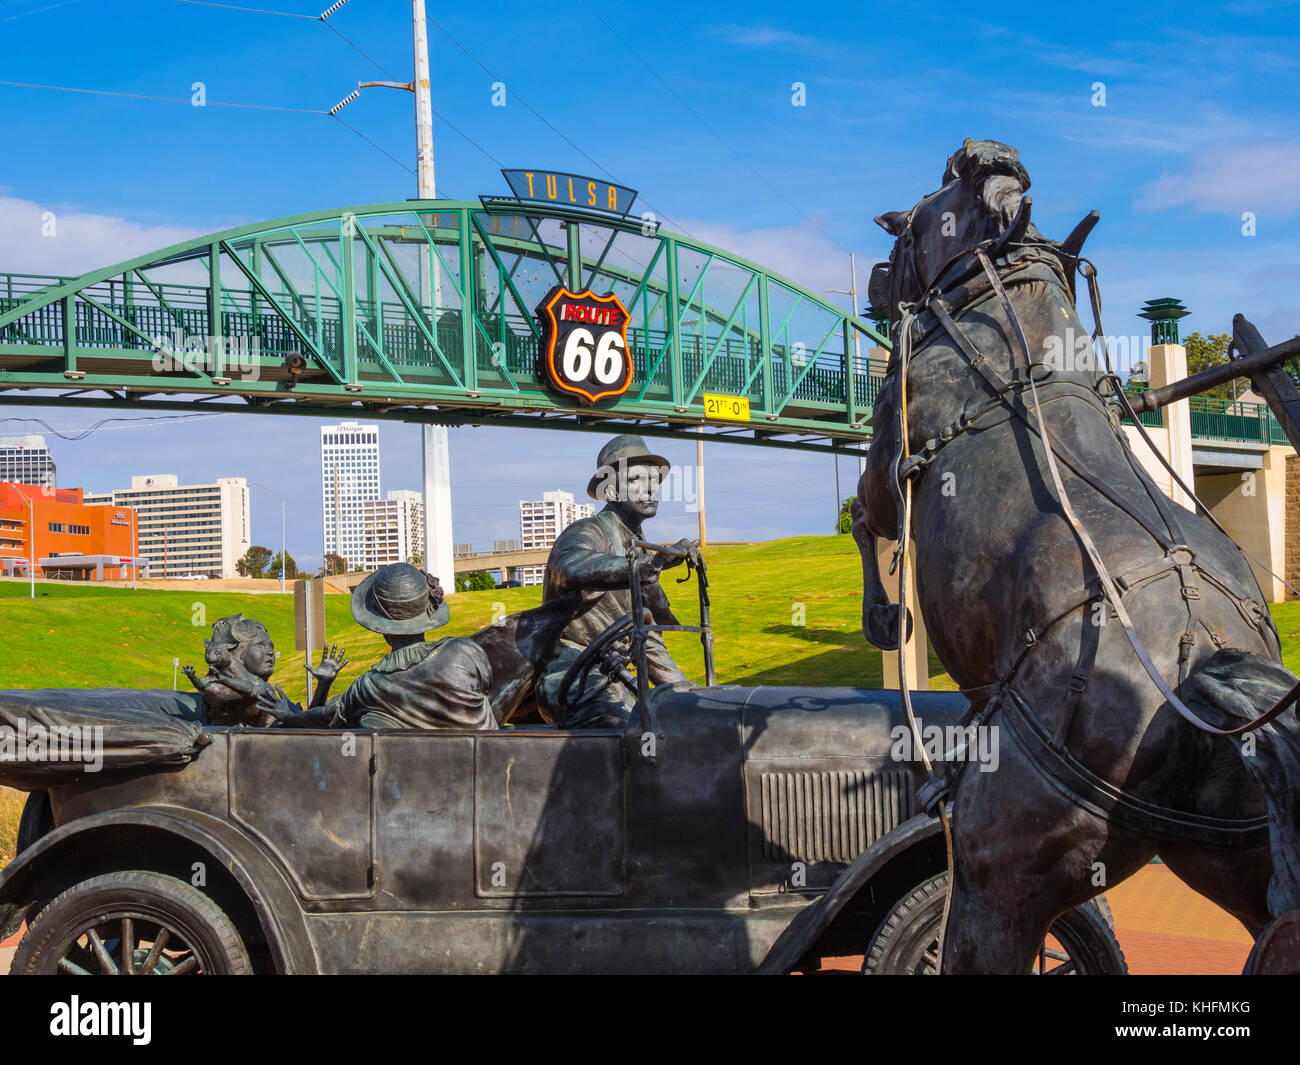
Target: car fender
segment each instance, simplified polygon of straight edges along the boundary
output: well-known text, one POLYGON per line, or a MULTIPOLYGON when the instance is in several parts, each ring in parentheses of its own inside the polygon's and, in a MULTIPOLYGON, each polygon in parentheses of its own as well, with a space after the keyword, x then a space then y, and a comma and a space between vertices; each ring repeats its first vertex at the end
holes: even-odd
POLYGON ((267 941, 276 970, 283 973, 315 973, 319 968, 300 903, 285 875, 265 852, 236 827, 207 813, 159 807, 140 807, 82 816, 52 830, 19 854, 0 874, 0 938, 12 935, 24 917, 44 871, 74 852, 90 834, 146 831, 171 836, 201 848, 233 876, 239 888, 248 896, 267 941))
POLYGON ((760 974, 786 974, 795 968, 799 961, 831 924, 846 904, 882 870, 913 847, 942 834, 942 827, 939 821, 924 814, 918 814, 883 835, 864 851, 840 874, 820 900, 801 911, 785 929, 769 950, 758 970, 760 974))

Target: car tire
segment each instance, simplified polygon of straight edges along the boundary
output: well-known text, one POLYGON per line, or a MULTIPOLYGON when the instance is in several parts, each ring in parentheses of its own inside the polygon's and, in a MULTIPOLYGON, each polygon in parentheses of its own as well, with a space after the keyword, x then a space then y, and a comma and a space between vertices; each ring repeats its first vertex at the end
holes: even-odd
POLYGON ((10 970, 12 974, 80 974, 115 973, 125 975, 252 974, 253 968, 244 943, 231 920, 207 895, 179 879, 152 871, 130 870, 95 876, 59 894, 31 921, 17 948, 10 970), (129 933, 132 944, 130 965, 126 966, 122 943, 129 933), (155 950, 160 939, 164 945, 155 950))
POLYGON ((29 792, 22 810, 17 831, 15 856, 23 852, 54 828, 51 805, 48 792, 44 790, 29 792))
MULTIPOLYGON (((927 880, 898 902, 889 912, 874 935, 865 956, 862 971, 866 974, 934 975, 937 967, 937 942, 947 888, 947 876, 946 872, 927 880)), ((1106 912, 1093 901, 1062 914, 1053 924, 1050 934, 1057 943, 1048 950, 1048 975, 1127 975, 1127 964, 1106 912)))

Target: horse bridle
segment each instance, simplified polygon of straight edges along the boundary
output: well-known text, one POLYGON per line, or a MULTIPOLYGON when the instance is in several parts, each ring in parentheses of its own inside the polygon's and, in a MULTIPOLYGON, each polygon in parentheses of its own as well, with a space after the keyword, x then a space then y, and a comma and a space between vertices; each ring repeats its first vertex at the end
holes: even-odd
MULTIPOLYGON (((1189 723, 1210 734, 1228 737, 1243 735, 1264 726, 1300 700, 1300 682, 1257 717, 1236 728, 1222 729, 1207 723, 1180 699, 1155 665, 1132 622, 1114 578, 1094 540, 1075 511, 1058 469, 1057 459, 1043 415, 1032 359, 1020 320, 989 254, 1006 245, 1012 229, 1024 230, 1028 213, 1027 198, 1007 234, 956 254, 935 276, 937 281, 965 256, 974 256, 1012 328, 1025 361, 1027 388, 1053 489, 1062 512, 1096 572, 1104 594, 1145 671, 1165 699, 1189 723)), ((919 304, 900 304, 901 313, 896 384, 898 445, 890 467, 891 488, 895 495, 899 517, 899 538, 890 572, 900 567, 900 603, 905 603, 906 542, 910 526, 912 476, 906 476, 900 484, 900 471, 909 458, 906 381, 911 355, 911 334, 919 306, 923 310, 934 298, 937 317, 978 371, 982 365, 966 351, 970 343, 936 298, 942 294, 932 287, 919 304)), ((1114 371, 1106 375, 1126 414, 1184 491, 1207 512, 1146 434, 1114 371)), ((1083 276, 1088 280, 1096 325, 1094 340, 1101 331, 1100 304, 1095 268, 1089 262, 1083 276)), ((910 697, 904 685, 904 702, 911 721, 910 697)), ((900 654, 900 684, 905 681, 902 659, 900 654)))

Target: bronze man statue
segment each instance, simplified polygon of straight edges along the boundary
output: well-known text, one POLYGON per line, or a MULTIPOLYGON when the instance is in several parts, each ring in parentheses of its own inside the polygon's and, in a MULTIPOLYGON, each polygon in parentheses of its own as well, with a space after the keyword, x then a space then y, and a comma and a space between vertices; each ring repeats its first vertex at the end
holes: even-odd
MULTIPOLYGON (((658 511, 658 486, 669 461, 650 452, 639 436, 621 435, 609 441, 599 452, 598 469, 586 488, 589 496, 607 504, 597 515, 576 521, 560 534, 549 554, 544 579, 543 603, 575 590, 597 598, 595 604, 565 628, 558 650, 542 668, 535 698, 544 714, 562 728, 621 727, 629 720, 636 700, 623 684, 592 671, 583 690, 571 689, 567 709, 558 706, 557 695, 561 680, 583 649, 611 624, 631 612, 627 551, 630 540, 643 539, 642 523, 658 511)), ((673 623, 667 602, 657 581, 661 570, 681 563, 682 559, 643 551, 637 565, 648 605, 658 623, 673 623)), ((650 683, 658 685, 688 680, 672 660, 660 633, 648 634, 646 652, 650 683)), ((694 542, 682 539, 676 546, 686 551, 694 542)))
POLYGON ((495 729, 497 725, 489 699, 493 674, 488 656, 478 643, 466 637, 426 642, 425 634, 449 621, 449 611, 438 579, 407 563, 397 563, 383 567, 363 580, 352 593, 351 610, 360 625, 385 636, 391 652, 353 683, 345 692, 319 707, 302 710, 282 693, 263 693, 259 706, 277 718, 282 727, 310 728, 439 729, 495 729))

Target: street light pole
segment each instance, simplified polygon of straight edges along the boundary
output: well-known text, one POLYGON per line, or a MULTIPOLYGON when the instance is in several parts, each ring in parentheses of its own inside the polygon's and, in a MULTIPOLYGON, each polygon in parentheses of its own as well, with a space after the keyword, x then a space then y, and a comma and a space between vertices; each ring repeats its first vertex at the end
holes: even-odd
POLYGON ((29 597, 35 599, 35 580, 34 576, 35 564, 35 529, 34 500, 14 484, 15 490, 27 501, 29 508, 29 526, 28 530, 29 548, 29 597))
MULTIPOLYGON (((447 426, 427 424, 421 427, 422 459, 422 490, 424 505, 424 569, 444 579, 448 595, 454 592, 449 440, 447 426)), ((430 72, 425 0, 412 0, 413 79, 408 83, 389 81, 358 82, 357 88, 328 111, 334 116, 356 99, 364 88, 375 87, 408 91, 414 94, 417 153, 417 196, 422 200, 436 199, 430 72)), ((421 268, 421 302, 430 306, 430 324, 436 333, 441 295, 440 270, 436 250, 431 244, 428 250, 430 276, 426 279, 421 268)))
POLYGON ((436 199, 430 77, 428 51, 427 24, 424 0, 412 0, 414 73, 413 82, 417 143, 417 172, 418 194, 421 199, 436 199))
MULTIPOLYGON (((827 289, 826 293, 850 294, 850 314, 855 317, 859 314, 855 254, 851 252, 850 261, 850 282, 851 286, 850 290, 827 289)), ((852 383, 860 365, 860 334, 856 327, 853 331, 854 346, 853 364, 845 376, 852 383)), ((838 453, 835 458, 836 503, 836 532, 839 533, 839 517, 843 502, 840 496, 840 486, 838 464, 838 453)), ((860 473, 865 473, 865 452, 860 461, 860 473)), ((844 353, 847 359, 848 353, 844 353)))
POLYGON ((35 595, 34 581, 35 559, 35 530, 34 501, 33 497, 27 497, 29 508, 29 597, 34 599, 35 595))
MULTIPOLYGON (((823 290, 827 293, 847 294, 851 296, 850 314, 855 317, 860 313, 857 305, 858 289, 856 278, 856 272, 855 253, 851 253, 850 260, 850 280, 851 288, 847 290, 831 289, 823 290)), ((856 365, 860 360, 860 333, 854 328, 854 355, 855 365, 854 369, 856 372, 856 365)))
POLYGON ((250 482, 250 486, 260 488, 267 492, 279 501, 281 512, 281 545, 279 575, 279 586, 281 595, 285 592, 285 573, 287 566, 287 555, 285 533, 285 502, 282 496, 260 483, 250 482))

